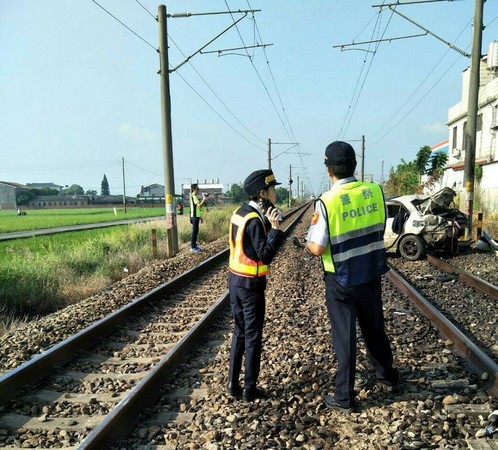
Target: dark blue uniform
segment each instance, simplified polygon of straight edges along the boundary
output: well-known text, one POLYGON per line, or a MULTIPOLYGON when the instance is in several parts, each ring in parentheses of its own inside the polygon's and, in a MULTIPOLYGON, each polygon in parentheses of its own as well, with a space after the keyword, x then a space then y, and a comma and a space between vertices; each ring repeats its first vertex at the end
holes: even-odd
MULTIPOLYGON (((238 385, 242 364, 242 360, 245 353, 245 375, 244 390, 255 390, 260 369, 260 363, 262 347, 262 335, 265 316, 265 300, 266 276, 253 277, 241 276, 230 272, 229 277, 229 288, 231 305, 234 321, 234 327, 231 347, 229 373, 229 382, 238 385)), ((269 222, 265 219, 266 229, 261 220, 255 218, 248 221, 243 238, 243 246, 245 255, 254 261, 260 261, 267 265, 271 263, 285 235, 282 231, 271 228, 269 222)), ((252 206, 248 204, 243 206, 237 211, 242 215, 258 210, 252 206)), ((235 236, 229 237, 234 240, 235 236)))

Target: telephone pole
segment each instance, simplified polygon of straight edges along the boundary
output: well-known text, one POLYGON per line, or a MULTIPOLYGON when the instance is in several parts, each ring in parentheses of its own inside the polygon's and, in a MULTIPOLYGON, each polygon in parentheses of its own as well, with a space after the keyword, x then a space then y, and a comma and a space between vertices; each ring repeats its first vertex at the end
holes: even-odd
POLYGON ((127 210, 126 199, 125 178, 125 174, 124 157, 122 157, 122 172, 123 190, 123 202, 124 212, 126 215, 127 210))
POLYGON ((178 253, 178 239, 176 210, 174 206, 174 175, 172 141, 171 116, 170 84, 169 82, 169 64, 167 34, 167 17, 165 5, 159 5, 158 10, 159 36, 160 72, 162 127, 162 139, 165 187, 166 228, 167 236, 167 256, 172 257, 178 253))
POLYGON ((292 182, 293 184, 292 175, 292 167, 290 164, 289 169, 289 190, 288 203, 288 207, 290 208, 292 204, 292 182))
POLYGON ((269 138, 268 141, 268 169, 271 170, 271 138, 269 138))
POLYGON ((473 28, 473 41, 471 58, 469 88, 466 131, 467 137, 466 142, 464 170, 466 192, 465 207, 465 212, 468 218, 465 233, 465 240, 471 239, 472 231, 474 186, 475 164, 476 136, 480 75, 481 48, 482 44, 483 14, 483 8, 484 0, 475 0, 475 8, 473 28))
POLYGON ((361 151, 361 180, 363 183, 364 179, 364 168, 365 150, 365 137, 363 134, 361 140, 362 144, 361 151))
MULTIPOLYGON (((268 150, 267 155, 268 167, 271 171, 271 160, 276 158, 281 155, 288 152, 290 150, 297 145, 299 145, 299 143, 295 142, 273 142, 273 144, 270 137, 268 140, 268 150), (292 145, 292 147, 291 147, 272 158, 272 144, 275 145, 292 145)), ((298 153, 301 155, 309 155, 309 153, 298 153)))

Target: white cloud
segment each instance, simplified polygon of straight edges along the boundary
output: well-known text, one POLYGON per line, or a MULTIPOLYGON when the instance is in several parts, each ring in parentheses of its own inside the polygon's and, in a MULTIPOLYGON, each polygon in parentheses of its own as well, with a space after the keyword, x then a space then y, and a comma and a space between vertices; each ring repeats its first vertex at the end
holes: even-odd
POLYGON ((148 130, 129 123, 124 123, 119 125, 117 131, 119 136, 124 138, 147 143, 151 143, 155 142, 156 134, 148 130))

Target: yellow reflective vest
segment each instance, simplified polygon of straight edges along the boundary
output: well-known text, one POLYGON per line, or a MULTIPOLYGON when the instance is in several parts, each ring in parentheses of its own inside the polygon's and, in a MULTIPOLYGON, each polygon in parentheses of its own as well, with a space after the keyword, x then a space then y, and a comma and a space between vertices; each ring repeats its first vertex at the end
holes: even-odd
POLYGON ((329 234, 329 244, 322 256, 324 270, 335 274, 336 281, 343 286, 354 286, 368 282, 388 271, 383 237, 386 217, 383 193, 380 187, 376 184, 357 181, 336 185, 329 191, 323 194, 318 201, 322 202, 326 211, 329 234))
POLYGON ((230 249, 229 266, 229 270, 233 273, 240 276, 252 278, 266 276, 269 270, 269 266, 260 261, 255 261, 251 259, 244 253, 243 240, 245 229, 249 221, 256 218, 261 221, 265 229, 264 223, 260 215, 256 212, 249 212, 242 216, 240 209, 235 211, 231 218, 229 240, 230 249))
POLYGON ((199 207, 200 202, 198 198, 195 194, 191 194, 190 197, 190 217, 201 217, 201 210, 200 205, 199 207))

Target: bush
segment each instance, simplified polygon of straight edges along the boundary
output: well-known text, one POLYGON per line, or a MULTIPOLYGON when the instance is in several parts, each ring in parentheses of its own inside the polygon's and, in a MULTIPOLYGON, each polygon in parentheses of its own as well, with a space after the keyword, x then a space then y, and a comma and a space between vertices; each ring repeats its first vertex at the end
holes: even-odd
POLYGON ((13 259, 9 264, 3 264, 0 267, 0 303, 2 306, 2 314, 8 316, 14 315, 20 317, 29 316, 29 317, 46 314, 57 310, 64 302, 60 294, 60 276, 55 269, 55 267, 48 270, 46 266, 42 267, 36 260, 19 262, 21 261, 13 259))

